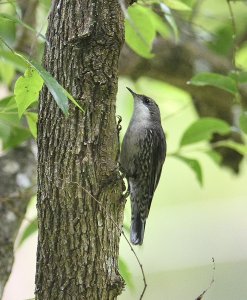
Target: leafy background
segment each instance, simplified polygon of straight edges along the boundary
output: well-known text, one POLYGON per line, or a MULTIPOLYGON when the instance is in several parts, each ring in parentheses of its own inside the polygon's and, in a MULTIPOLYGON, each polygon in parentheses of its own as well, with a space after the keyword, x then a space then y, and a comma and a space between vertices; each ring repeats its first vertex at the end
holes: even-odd
MULTIPOLYGON (((232 140, 215 143, 214 148, 221 146, 233 148, 244 156, 239 175, 234 175, 231 171, 221 167, 221 158, 208 144, 214 133, 227 134, 237 129, 221 119, 209 118, 199 118, 189 94, 164 82, 142 77, 135 82, 126 77, 121 77, 119 81, 119 90, 117 100, 117 113, 123 117, 121 139, 127 128, 133 106, 132 98, 125 87, 129 86, 137 92, 149 95, 158 102, 161 112, 163 126, 167 135, 168 155, 147 223, 144 245, 140 248, 135 248, 144 268, 148 285, 145 299, 195 299, 210 283, 213 273, 212 256, 215 260, 215 282, 206 294, 205 299, 243 300, 247 298, 246 278, 247 268, 246 211, 247 213, 246 190, 247 171, 246 162, 247 147, 232 140)), ((0 35, 1 39, 0 56, 1 95, 3 99, 0 103, 0 135, 2 142, 2 151, 6 151, 36 136, 36 107, 39 92, 43 84, 47 85, 59 107, 68 114, 68 98, 77 106, 76 100, 56 82, 54 78, 41 67, 40 59, 44 43, 44 38, 49 1, 40 1, 37 28, 31 28, 21 20, 14 2, 8 0, 6 4, 0 3, 0 35), (13 51, 18 26, 24 27, 36 32, 38 36, 38 55, 34 58, 13 51)), ((196 33, 211 50, 225 57, 234 47, 233 26, 227 1, 212 1, 175 0, 153 1, 139 1, 125 12, 126 41, 129 47, 139 55, 148 59, 153 58, 152 45, 156 35, 179 42, 182 37, 179 19, 183 19, 188 21, 197 2, 202 2, 194 19, 196 33), (163 14, 157 14, 155 9, 158 4, 163 14)), ((16 261, 4 295, 4 300, 14 300, 32 298, 34 289, 36 238, 35 198, 31 200, 27 215, 16 243, 16 261)), ((213 85, 230 93, 233 99, 233 104, 241 105, 240 86, 247 83, 247 45, 245 41, 234 53, 235 65, 232 72, 225 75, 206 72, 197 73, 187 84, 199 86, 213 85), (236 72, 235 66, 242 67, 236 72)), ((126 242, 122 239, 120 265, 122 273, 127 283, 126 292, 121 295, 119 299, 137 299, 141 292, 143 285, 140 269, 126 242)), ((246 1, 231 1, 238 33, 245 32, 247 23, 246 15, 247 9, 246 1)), ((238 129, 246 142, 247 122, 247 112, 243 108, 238 129)), ((129 202, 126 207, 125 225, 128 229, 130 217, 129 202)))

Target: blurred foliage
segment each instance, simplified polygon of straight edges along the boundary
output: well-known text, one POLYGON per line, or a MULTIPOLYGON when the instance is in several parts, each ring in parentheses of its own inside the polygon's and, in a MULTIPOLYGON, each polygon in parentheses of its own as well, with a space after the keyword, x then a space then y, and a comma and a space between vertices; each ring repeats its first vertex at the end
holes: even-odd
POLYGON ((128 266, 124 260, 120 257, 119 260, 119 266, 121 274, 124 279, 130 290, 133 290, 134 288, 133 280, 132 275, 129 270, 128 266))
MULTIPOLYGON (((225 90, 233 95, 233 104, 237 103, 242 108, 237 124, 228 124, 220 119, 212 118, 202 118, 192 124, 188 124, 183 133, 177 150, 168 154, 188 166, 195 174, 199 184, 203 185, 203 170, 199 161, 190 155, 190 151, 185 147, 195 145, 197 151, 206 153, 220 166, 221 158, 208 144, 217 132, 224 135, 236 131, 240 132, 245 142, 247 131, 247 110, 242 105, 239 86, 247 84, 247 46, 246 42, 247 30, 247 8, 246 1, 219 1, 211 0, 207 1, 185 0, 142 0, 128 8, 125 14, 126 18, 125 24, 126 42, 133 51, 147 59, 154 57, 152 46, 157 36, 167 39, 172 39, 182 43, 184 38, 184 32, 189 28, 197 38, 201 39, 203 44, 216 54, 227 57, 229 61, 234 61, 232 72, 227 75, 205 72, 197 74, 189 81, 191 85, 201 86, 210 85, 225 90), (233 11, 233 19, 230 13, 228 3, 233 11), (197 147, 197 143, 204 142, 203 147, 197 147)), ((0 138, 2 142, 2 148, 6 150, 17 146, 37 135, 36 125, 37 119, 36 106, 39 93, 44 82, 49 89, 57 104, 65 114, 68 114, 68 98, 78 106, 74 98, 41 66, 41 62, 34 59, 41 58, 46 40, 44 35, 47 24, 46 20, 50 6, 50 0, 40 0, 37 10, 37 24, 35 28, 24 22, 16 1, 0 1, 0 96, 4 94, 0 102, 0 138), (38 51, 36 58, 30 53, 15 53, 18 34, 20 28, 34 32, 38 51)), ((247 146, 230 140, 214 143, 213 148, 224 147, 233 149, 243 155, 247 155, 247 146)), ((126 263, 120 259, 121 272, 128 285, 132 287, 132 280, 126 263)), ((21 239, 21 243, 37 229, 36 220, 33 220, 25 230, 21 239)), ((167 132, 169 146, 169 132, 167 132)))
POLYGON ((201 86, 209 85, 217 87, 222 89, 228 92, 233 94, 237 94, 238 92, 237 83, 237 79, 236 82, 233 78, 219 74, 211 73, 199 73, 192 78, 189 83, 194 85, 201 86))
POLYGON ((212 118, 201 118, 188 127, 185 132, 184 132, 180 142, 180 146, 184 146, 187 145, 206 140, 210 140, 213 136, 214 133, 226 134, 230 133, 231 129, 229 125, 225 122, 221 120, 212 118))
POLYGON ((37 232, 38 228, 37 218, 34 218, 34 219, 30 221, 26 228, 24 230, 19 241, 18 246, 20 247, 26 239, 30 237, 33 233, 37 232))

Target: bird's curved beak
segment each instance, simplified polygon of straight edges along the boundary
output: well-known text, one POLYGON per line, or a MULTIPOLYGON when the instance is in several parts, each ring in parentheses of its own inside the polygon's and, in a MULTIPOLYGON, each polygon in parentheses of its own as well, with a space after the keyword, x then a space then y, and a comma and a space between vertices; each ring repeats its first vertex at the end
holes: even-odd
POLYGON ((134 97, 138 95, 128 87, 126 87, 133 96, 134 97))

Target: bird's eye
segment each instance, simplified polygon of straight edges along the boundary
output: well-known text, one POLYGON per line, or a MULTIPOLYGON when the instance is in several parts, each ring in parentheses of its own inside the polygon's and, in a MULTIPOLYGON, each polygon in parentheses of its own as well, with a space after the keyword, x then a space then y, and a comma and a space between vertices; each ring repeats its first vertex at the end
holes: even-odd
POLYGON ((145 104, 149 104, 150 102, 150 101, 146 96, 143 100, 144 105, 145 104))

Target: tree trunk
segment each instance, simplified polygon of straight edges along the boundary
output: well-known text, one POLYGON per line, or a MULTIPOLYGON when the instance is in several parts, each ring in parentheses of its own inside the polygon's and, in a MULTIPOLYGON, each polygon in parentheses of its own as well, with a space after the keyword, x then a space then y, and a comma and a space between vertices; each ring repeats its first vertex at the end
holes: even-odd
POLYGON ((43 89, 40 99, 38 131, 38 213, 39 233, 37 255, 36 286, 36 299, 114 299, 121 293, 124 283, 118 271, 119 242, 123 217, 124 202, 122 198, 123 183, 119 176, 117 159, 119 150, 118 133, 115 116, 115 101, 117 89, 117 75, 119 54, 124 40, 123 16, 117 0, 55 0, 50 14, 47 35, 48 44, 44 56, 44 66, 74 97, 84 109, 84 114, 71 103, 69 109, 69 116, 66 118, 57 106, 47 88, 43 89))

